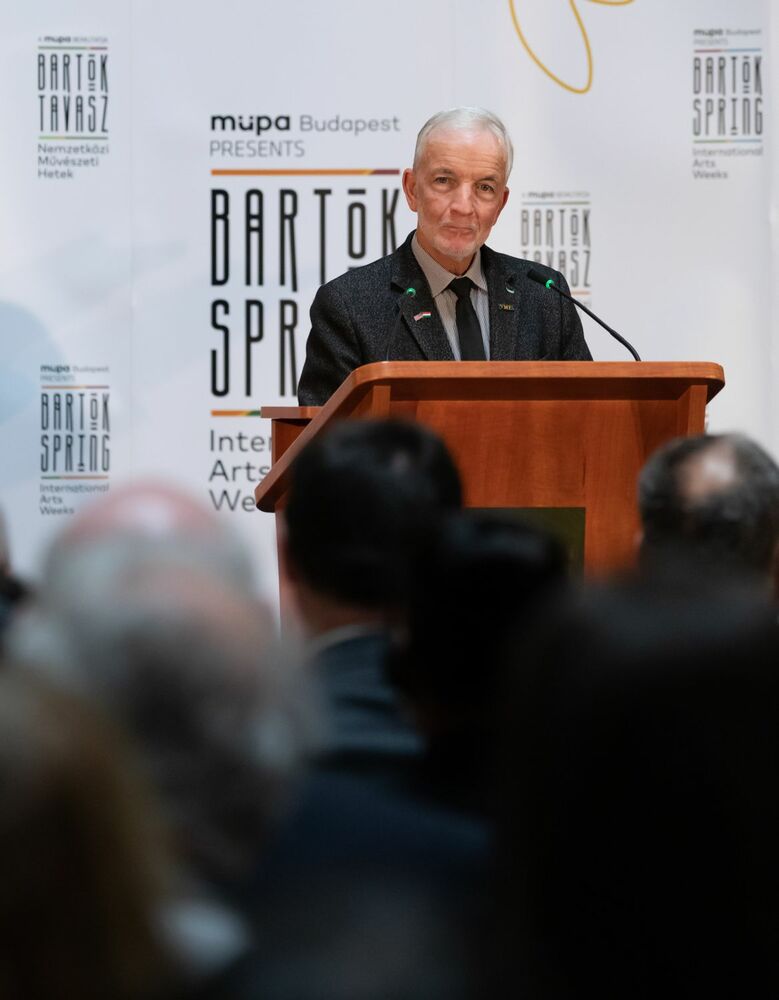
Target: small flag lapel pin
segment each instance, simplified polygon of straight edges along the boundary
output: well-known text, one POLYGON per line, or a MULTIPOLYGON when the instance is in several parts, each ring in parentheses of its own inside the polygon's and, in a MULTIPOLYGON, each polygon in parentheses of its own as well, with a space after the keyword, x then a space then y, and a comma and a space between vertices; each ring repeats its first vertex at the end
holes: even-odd
POLYGON ((413 316, 414 321, 418 321, 422 319, 431 317, 431 311, 422 311, 413 316))

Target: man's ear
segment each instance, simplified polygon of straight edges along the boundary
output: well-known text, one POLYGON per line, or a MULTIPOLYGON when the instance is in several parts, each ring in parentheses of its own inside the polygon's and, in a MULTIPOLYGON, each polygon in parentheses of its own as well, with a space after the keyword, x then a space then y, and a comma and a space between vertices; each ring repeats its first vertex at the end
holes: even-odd
POLYGON ((417 182, 414 170, 410 168, 404 170, 402 177, 402 185, 409 209, 413 212, 417 212, 418 201, 417 196, 417 182))
POLYGON ((504 190, 500 206, 496 209, 493 224, 496 222, 500 215, 507 202, 510 193, 508 188, 504 188, 504 190))

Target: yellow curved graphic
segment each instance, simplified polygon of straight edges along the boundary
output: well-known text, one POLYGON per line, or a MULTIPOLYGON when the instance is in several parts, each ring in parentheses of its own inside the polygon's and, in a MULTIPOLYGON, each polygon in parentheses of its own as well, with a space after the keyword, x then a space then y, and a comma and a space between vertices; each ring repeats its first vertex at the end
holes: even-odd
MULTIPOLYGON (((573 93, 584 94, 591 88, 593 73, 593 61, 591 48, 588 35, 577 6, 577 0, 569 0, 570 6, 581 33, 585 48, 587 64, 587 79, 584 87, 577 87, 566 82, 549 69, 539 58, 535 53, 526 38, 522 30, 516 8, 519 0, 508 0, 515 29, 521 43, 531 58, 542 71, 561 87, 573 93)), ((591 2, 609 6, 623 6, 634 2, 634 0, 587 0, 591 2)))

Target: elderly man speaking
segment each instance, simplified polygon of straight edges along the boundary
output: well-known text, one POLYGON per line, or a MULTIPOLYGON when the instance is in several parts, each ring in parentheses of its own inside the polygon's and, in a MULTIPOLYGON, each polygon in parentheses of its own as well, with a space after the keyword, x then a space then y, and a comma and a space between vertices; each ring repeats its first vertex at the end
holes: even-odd
POLYGON ((354 368, 371 362, 389 360, 591 360, 575 307, 525 277, 532 266, 567 292, 567 284, 561 273, 536 263, 491 251, 485 243, 509 196, 507 182, 513 159, 512 143, 502 122, 488 110, 464 107, 438 113, 423 126, 417 138, 413 167, 403 172, 403 188, 410 209, 417 214, 417 228, 395 252, 326 283, 318 290, 311 308, 312 327, 299 386, 300 405, 322 405, 354 368))

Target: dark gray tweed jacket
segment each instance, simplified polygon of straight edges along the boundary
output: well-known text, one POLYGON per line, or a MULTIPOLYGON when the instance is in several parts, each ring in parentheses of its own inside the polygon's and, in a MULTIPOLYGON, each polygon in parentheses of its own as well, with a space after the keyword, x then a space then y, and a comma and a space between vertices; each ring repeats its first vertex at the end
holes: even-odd
MULTIPOLYGON (((320 287, 310 309, 312 329, 307 342, 306 357, 299 384, 298 393, 300 405, 322 405, 356 367, 376 361, 395 360, 453 360, 451 349, 426 280, 411 249, 412 233, 394 253, 344 274, 320 287), (432 315, 414 319, 427 312, 432 315)), ((563 275, 541 264, 495 252, 484 246, 482 250, 482 265, 489 292, 490 360, 592 360, 575 306, 525 277, 531 266, 538 269, 565 291, 569 290, 563 275)))

